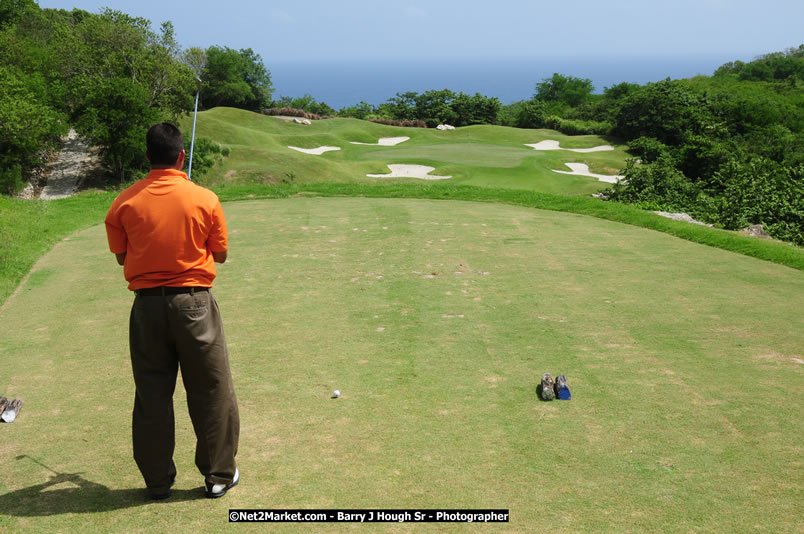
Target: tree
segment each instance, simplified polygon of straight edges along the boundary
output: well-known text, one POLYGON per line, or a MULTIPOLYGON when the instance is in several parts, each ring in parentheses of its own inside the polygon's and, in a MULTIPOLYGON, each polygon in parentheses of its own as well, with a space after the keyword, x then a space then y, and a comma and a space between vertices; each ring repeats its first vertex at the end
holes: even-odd
POLYGON ((554 73, 551 78, 546 78, 536 85, 536 93, 533 98, 547 102, 557 102, 565 104, 571 107, 577 107, 588 99, 594 88, 590 79, 583 79, 554 73))
POLYGON ((375 107, 364 101, 360 101, 357 105, 343 108, 338 113, 338 115, 344 117, 352 117, 360 119, 365 119, 376 112, 375 107))
POLYGON ((441 90, 429 90, 415 97, 416 106, 415 111, 415 118, 423 120, 431 127, 441 124, 454 124, 458 117, 451 105, 456 97, 455 93, 447 89, 441 90))
POLYGON ((34 0, 0 0, 0 28, 13 24, 40 10, 34 0))
POLYGON ((724 64, 715 71, 714 76, 718 77, 735 76, 742 81, 765 81, 769 82, 785 80, 804 80, 804 44, 796 48, 790 48, 783 52, 776 52, 763 55, 748 63, 737 61, 728 62, 724 64))
POLYGON ((92 143, 100 147, 103 158, 118 179, 123 180, 127 171, 145 166, 144 153, 144 134, 150 125, 161 120, 175 120, 182 114, 192 109, 194 84, 192 70, 178 60, 179 49, 171 22, 162 23, 159 34, 151 31, 150 20, 107 9, 96 15, 73 11, 71 24, 56 35, 54 51, 60 58, 59 67, 64 83, 64 104, 70 113, 75 129, 92 143))
POLYGON ((398 120, 415 120, 417 118, 417 101, 418 93, 414 92, 406 92, 404 93, 398 93, 384 104, 380 106, 380 112, 389 114, 391 118, 398 120))
POLYGON ((614 121, 615 133, 628 140, 644 136, 654 138, 667 145, 676 146, 681 144, 687 135, 703 132, 706 126, 714 122, 705 102, 700 96, 676 82, 668 80, 650 83, 635 91, 630 92, 623 100, 614 121))
POLYGON ((530 100, 522 103, 520 108, 516 117, 516 126, 520 128, 540 128, 544 127, 544 123, 547 116, 544 104, 541 100, 530 100))
POLYGON ((654 163, 642 164, 633 159, 629 160, 623 173, 625 178, 614 185, 608 192, 608 197, 613 200, 617 200, 637 204, 654 209, 682 210, 691 204, 697 196, 697 190, 675 166, 673 160, 666 156, 660 156, 654 163))
POLYGON ((149 92, 149 108, 158 108, 175 123, 181 114, 192 109, 194 102, 192 95, 195 87, 194 79, 194 70, 179 60, 180 48, 175 38, 173 25, 169 21, 162 23, 158 37, 149 33, 147 44, 148 53, 143 72, 145 78, 141 83, 149 92))
POLYGON ((75 124, 76 130, 96 145, 101 147, 101 155, 119 180, 124 180, 126 170, 145 167, 146 163, 144 155, 145 141, 145 134, 148 128, 161 119, 160 110, 149 106, 149 95, 146 89, 131 79, 119 77, 108 80, 91 80, 86 87, 86 96, 79 111, 75 124))
POLYGON ((66 133, 66 117, 48 105, 27 87, 25 75, 0 65, 0 94, 4 95, 0 100, 0 174, 4 177, 0 186, 7 193, 14 193, 21 183, 23 171, 28 170, 39 162, 39 154, 43 148, 57 140, 60 135, 66 133))
POLYGON ((451 107, 456 117, 453 126, 463 126, 475 124, 495 124, 502 106, 498 98, 494 97, 487 97, 477 92, 472 96, 460 92, 451 103, 451 107))
POLYGON ((207 59, 202 76, 203 83, 201 96, 207 108, 219 106, 228 106, 257 111, 261 110, 271 101, 272 87, 270 73, 265 67, 259 54, 256 54, 249 48, 238 51, 225 47, 212 46, 206 50, 207 59))
POLYGON ((197 77, 201 76, 206 65, 207 59, 207 55, 204 49, 197 47, 193 47, 184 50, 180 55, 180 61, 189 67, 193 74, 197 77))
POLYGON ((737 75, 742 69, 746 64, 742 61, 738 60, 728 62, 722 65, 714 71, 714 76, 719 76, 719 77, 731 75, 737 75))

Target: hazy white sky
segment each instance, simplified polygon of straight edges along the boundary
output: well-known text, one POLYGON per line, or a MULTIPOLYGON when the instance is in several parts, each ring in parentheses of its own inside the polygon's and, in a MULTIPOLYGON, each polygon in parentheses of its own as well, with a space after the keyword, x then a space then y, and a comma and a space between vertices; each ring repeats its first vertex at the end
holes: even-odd
POLYGON ((39 0, 40 8, 80 9, 95 12, 105 6, 151 20, 155 30, 163 20, 173 21, 179 42, 186 47, 220 45, 237 49, 250 47, 268 63, 275 61, 327 59, 516 57, 521 58, 723 55, 744 60, 804 43, 804 1, 798 0, 529 0, 413 0, 398 2, 375 0, 308 0, 304 1, 234 0, 213 2, 180 0, 39 0))

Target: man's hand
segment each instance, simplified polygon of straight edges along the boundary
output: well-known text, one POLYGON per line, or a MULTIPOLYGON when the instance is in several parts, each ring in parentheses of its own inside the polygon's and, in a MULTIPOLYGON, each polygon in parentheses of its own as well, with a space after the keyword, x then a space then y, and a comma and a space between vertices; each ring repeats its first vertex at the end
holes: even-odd
POLYGON ((212 250, 212 254, 214 262, 224 264, 228 256, 228 251, 217 252, 213 251, 212 250))
POLYGON ((117 253, 115 254, 118 264, 122 266, 124 265, 125 260, 127 253, 125 252, 123 253, 117 253))

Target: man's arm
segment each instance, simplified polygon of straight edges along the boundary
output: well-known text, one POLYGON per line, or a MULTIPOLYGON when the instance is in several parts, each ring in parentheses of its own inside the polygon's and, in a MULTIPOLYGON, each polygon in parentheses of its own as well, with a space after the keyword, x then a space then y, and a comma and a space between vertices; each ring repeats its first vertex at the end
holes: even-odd
POLYGON ((215 195, 215 204, 211 212, 212 223, 206 244, 207 248, 211 251, 214 262, 223 264, 226 260, 228 255, 228 237, 225 217, 221 205, 215 195))
POLYGON ((122 266, 124 265, 125 259, 127 254, 128 253, 125 252, 121 253, 117 253, 115 254, 118 264, 122 266))

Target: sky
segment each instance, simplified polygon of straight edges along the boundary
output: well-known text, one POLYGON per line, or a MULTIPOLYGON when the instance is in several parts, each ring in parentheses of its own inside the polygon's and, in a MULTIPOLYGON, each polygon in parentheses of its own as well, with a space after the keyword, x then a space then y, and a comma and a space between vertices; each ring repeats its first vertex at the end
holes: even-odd
POLYGON ((556 58, 672 57, 713 56, 750 60, 761 54, 778 51, 804 43, 804 3, 800 0, 565 0, 413 0, 394 2, 379 0, 307 0, 298 2, 263 0, 231 0, 220 2, 177 0, 39 0, 40 8, 81 9, 95 13, 105 6, 151 20, 154 30, 167 19, 175 25, 177 40, 185 47, 227 46, 234 49, 251 48, 262 56, 269 69, 272 62, 301 62, 387 59, 391 60, 524 58, 531 59, 556 58))

